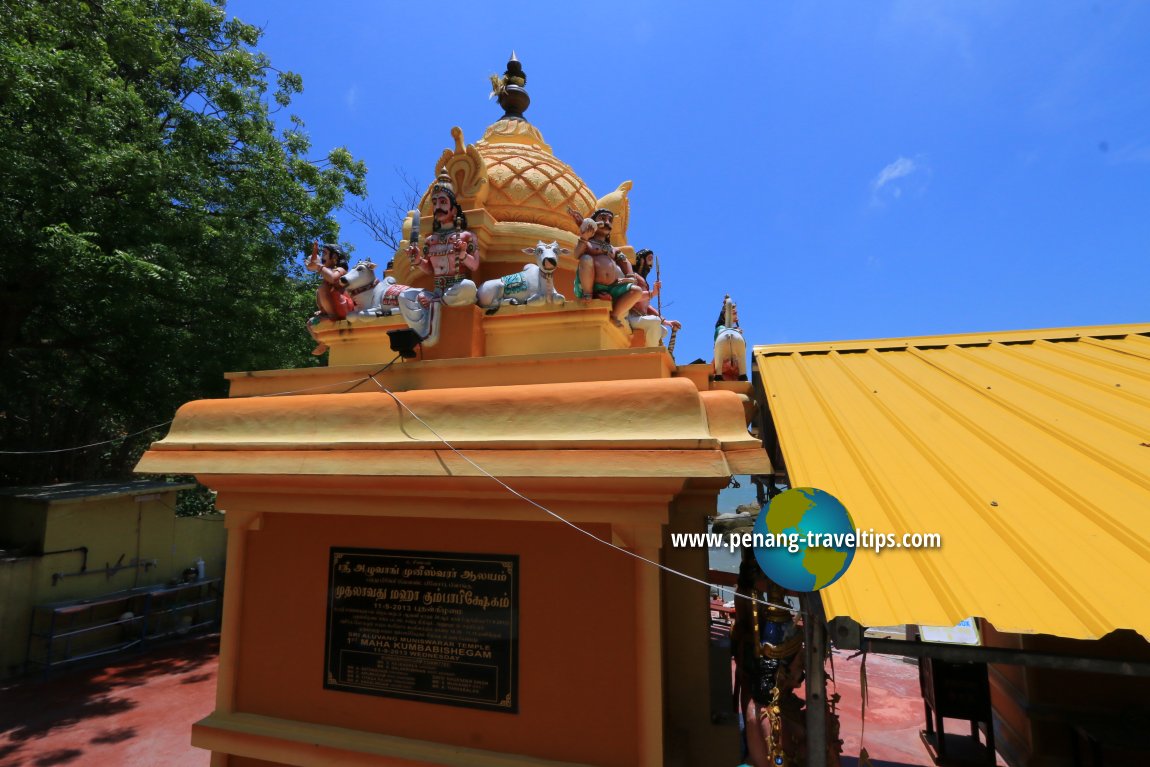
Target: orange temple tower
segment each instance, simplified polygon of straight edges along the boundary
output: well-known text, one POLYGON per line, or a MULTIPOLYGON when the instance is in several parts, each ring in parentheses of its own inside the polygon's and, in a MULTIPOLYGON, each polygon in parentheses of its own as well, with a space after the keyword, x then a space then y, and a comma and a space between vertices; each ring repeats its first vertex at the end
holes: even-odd
MULTIPOLYGON (((331 348, 328 367, 230 374, 230 398, 190 402, 179 410, 169 434, 150 448, 137 467, 142 473, 191 474, 217 492, 229 533, 218 693, 215 711, 194 727, 192 743, 213 752, 212 765, 639 765, 735 763, 738 733, 711 720, 708 669, 708 589, 658 568, 656 563, 706 581, 707 550, 671 548, 671 533, 702 532, 730 475, 770 473, 768 457, 748 430, 753 408, 746 382, 713 382, 707 365, 678 366, 653 333, 612 322, 608 301, 575 302, 571 289, 578 268, 573 254, 563 254, 551 279, 566 302, 503 306, 490 315, 477 305, 443 306, 438 343, 397 361, 388 332, 408 327, 401 314, 318 324, 315 335, 331 348)), ((459 129, 433 170, 449 179, 480 253, 475 285, 520 272, 525 250, 544 242, 575 251, 581 234, 569 211, 614 213, 613 245, 627 253, 628 183, 598 199, 525 118, 526 92, 511 66, 498 91, 506 113, 470 146, 459 129)), ((415 291, 434 289, 433 278, 414 267, 406 246, 433 233, 431 189, 417 217, 409 215, 390 277, 415 291)))

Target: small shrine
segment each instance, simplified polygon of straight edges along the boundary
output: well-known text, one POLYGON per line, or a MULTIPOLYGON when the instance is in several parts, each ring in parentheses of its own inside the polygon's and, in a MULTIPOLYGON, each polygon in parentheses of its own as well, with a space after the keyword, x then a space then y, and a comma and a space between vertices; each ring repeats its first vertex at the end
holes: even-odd
POLYGON ((194 727, 192 743, 213 752, 213 765, 596 765, 737 764, 740 738, 734 724, 712 719, 710 704, 708 549, 671 547, 675 533, 703 533, 732 474, 770 474, 769 458, 748 428, 756 415, 733 304, 725 305, 719 335, 728 356, 711 364, 677 365, 670 351, 677 323, 660 316, 651 254, 628 243, 630 180, 598 197, 525 117, 530 101, 523 67, 514 57, 493 84, 503 114, 470 145, 459 127, 433 168, 435 180, 403 223, 403 241, 386 265, 365 260, 351 267, 337 248, 317 249, 308 267, 324 276, 319 315, 307 323, 326 367, 231 373, 229 398, 190 402, 179 409, 169 433, 142 457, 138 472, 192 474, 218 493, 217 505, 227 513, 228 555, 216 710, 194 727))
POLYGON ((503 115, 473 144, 468 144, 460 127, 451 128, 454 147, 445 150, 434 166, 435 180, 403 223, 403 240, 386 270, 366 260, 347 272, 345 283, 355 305, 343 319, 320 319, 311 326, 316 340, 330 350, 330 366, 390 359, 391 340, 406 327, 414 331, 405 341, 397 339, 400 349, 419 345, 423 360, 658 347, 670 329, 652 306, 656 287, 645 282, 649 266, 635 269, 636 251, 627 241, 631 181, 624 181, 607 195, 598 198, 572 168, 556 156, 539 129, 524 117, 530 103, 523 66, 513 55, 503 76, 492 80, 503 115), (594 273, 580 274, 579 264, 600 266, 594 273))

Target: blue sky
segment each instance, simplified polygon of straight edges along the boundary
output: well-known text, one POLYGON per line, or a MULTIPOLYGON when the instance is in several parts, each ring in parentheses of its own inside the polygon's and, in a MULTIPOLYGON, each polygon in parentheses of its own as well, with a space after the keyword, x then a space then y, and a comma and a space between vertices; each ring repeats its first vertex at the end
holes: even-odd
MULTIPOLYGON (((513 48, 525 66, 532 105, 526 116, 599 197, 632 179, 629 242, 655 250, 661 260, 665 315, 685 323, 675 355, 680 362, 711 355, 713 325, 725 292, 736 299, 746 337, 756 344, 1150 321, 1150 2, 1015 2, 1011 0, 723 3, 672 2, 440 4, 232 0, 228 13, 266 28, 260 47, 277 67, 302 74, 305 89, 289 110, 304 119, 317 153, 343 144, 368 164, 371 201, 382 211, 401 190, 396 167, 426 186, 456 124, 471 143, 502 113, 489 98, 489 74, 502 72, 513 48)), ((365 231, 346 216, 341 237, 357 246, 356 256, 385 257, 365 231)))

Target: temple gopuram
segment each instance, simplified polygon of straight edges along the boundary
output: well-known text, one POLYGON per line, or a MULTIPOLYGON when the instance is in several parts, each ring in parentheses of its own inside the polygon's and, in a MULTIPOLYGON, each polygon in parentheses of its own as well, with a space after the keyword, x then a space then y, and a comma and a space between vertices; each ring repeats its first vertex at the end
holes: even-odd
POLYGON ((1150 323, 756 346, 750 370, 734 303, 724 297, 712 363, 675 364, 675 322, 661 316, 657 260, 628 242, 630 180, 597 197, 527 119, 526 73, 515 57, 491 84, 503 113, 472 145, 456 127, 416 210, 408 212, 396 252, 351 266, 339 245, 315 246, 306 267, 320 277, 316 312, 305 324, 327 366, 231 373, 229 398, 188 402, 137 466, 141 473, 195 475, 227 513, 228 546, 217 697, 214 711, 193 727, 192 744, 211 751, 213 767, 307 765, 472 766, 838 765, 844 738, 860 766, 870 764, 863 726, 868 718, 866 653, 917 657, 925 727, 916 734, 932 763, 954 763, 962 749, 982 763, 1053 767, 1082 763, 1143 764, 1150 671, 1150 544, 1143 513, 1149 507, 1150 323), (782 563, 764 553, 777 546, 743 543, 732 605, 711 603, 710 546, 671 545, 685 535, 752 536, 773 523, 776 531, 877 534, 898 552, 856 541, 782 563), (718 495, 736 475, 749 475, 759 491, 746 513, 716 517, 718 495), (830 644, 857 657, 861 700, 839 700, 830 644), (715 607, 734 615, 724 653, 713 642, 715 607), (805 526, 833 505, 842 528, 805 526), (860 726, 840 739, 846 712, 857 712, 860 726))
MULTIPOLYGON (((526 75, 514 56, 494 86, 504 113, 471 145, 456 127, 417 211, 409 213, 390 268, 364 261, 343 271, 331 295, 344 303, 343 316, 317 316, 308 324, 327 367, 232 373, 229 399, 190 402, 178 411, 168 436, 152 445, 137 467, 140 472, 192 474, 217 493, 230 535, 216 710, 194 727, 193 744, 211 751, 213 767, 281 765, 639 765, 737 763, 741 751, 736 724, 713 721, 710 703, 708 551, 669 546, 672 533, 705 532, 719 492, 737 474, 769 474, 772 466, 748 427, 755 415, 750 382, 724 379, 710 364, 677 365, 668 349, 674 325, 658 315, 627 238, 630 181, 599 197, 554 152, 527 117, 526 75)), ((336 272, 342 254, 332 248, 308 268, 336 272)))

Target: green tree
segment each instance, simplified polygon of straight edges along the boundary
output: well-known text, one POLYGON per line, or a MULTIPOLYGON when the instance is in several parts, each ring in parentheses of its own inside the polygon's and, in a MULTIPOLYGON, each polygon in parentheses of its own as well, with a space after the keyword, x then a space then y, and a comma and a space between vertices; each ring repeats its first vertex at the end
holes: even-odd
MULTIPOLYGON (((348 195, 363 196, 366 168, 342 147, 315 161, 302 121, 292 115, 289 127, 278 131, 272 118, 303 86, 298 75, 276 70, 256 48, 261 30, 226 16, 223 3, 210 0, 8 0, 0 12, 0 226, 6 255, 0 263, 0 444, 8 451, 56 448, 120 436, 168 419, 183 401, 225 394, 224 371, 307 365, 309 344, 301 324, 313 307, 314 285, 300 269, 300 251, 314 238, 331 239, 338 233, 332 214, 348 195)), ((26 458, 0 455, 0 485, 125 476, 144 445, 163 434, 161 430, 92 450, 26 458)))

